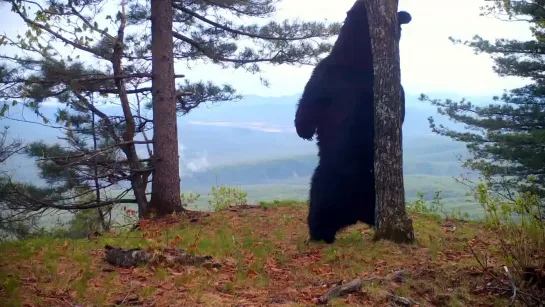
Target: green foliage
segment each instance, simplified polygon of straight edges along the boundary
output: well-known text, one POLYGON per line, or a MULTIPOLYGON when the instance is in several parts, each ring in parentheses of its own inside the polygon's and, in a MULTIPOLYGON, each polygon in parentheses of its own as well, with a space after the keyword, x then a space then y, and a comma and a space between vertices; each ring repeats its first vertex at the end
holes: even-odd
POLYGON ((6 291, 9 296, 15 296, 17 293, 17 289, 19 286, 18 281, 17 279, 6 277, 8 278, 3 279, 3 283, 2 288, 6 291))
POLYGON ((213 186, 211 189, 211 193, 212 199, 208 201, 209 206, 215 211, 223 210, 231 206, 238 206, 247 204, 247 193, 238 188, 234 188, 223 186, 213 186))
MULTIPOLYGON (((74 213, 73 217, 69 221, 65 223, 60 225, 51 231, 52 237, 63 238, 69 238, 73 239, 84 238, 93 233, 103 231, 103 222, 101 215, 97 209, 87 209, 83 210, 80 210, 74 213)), ((107 225, 105 226, 109 229, 111 225, 109 221, 104 221, 107 225)))
MULTIPOLYGON (((502 95, 493 97, 494 103, 487 105, 478 105, 465 100, 459 101, 432 99, 423 94, 420 99, 438 107, 439 114, 445 115, 453 121, 461 123, 469 127, 469 131, 458 131, 435 123, 434 118, 429 118, 430 126, 435 133, 466 143, 471 156, 463 165, 467 168, 481 173, 490 189, 514 201, 513 193, 529 191, 529 186, 524 183, 531 176, 535 177, 535 183, 531 187, 533 193, 545 198, 545 153, 542 149, 545 145, 545 86, 542 81, 542 75, 545 70, 544 49, 545 25, 542 21, 545 16, 541 1, 530 0, 528 1, 493 1, 484 8, 484 13, 498 16, 506 13, 511 18, 524 19, 530 23, 530 28, 533 38, 527 41, 508 39, 500 39, 493 42, 486 40, 479 36, 475 36, 472 41, 465 41, 464 45, 471 47, 475 52, 493 55, 495 72, 501 76, 512 76, 528 78, 534 82, 526 86, 508 91, 502 95)), ((456 44, 462 41, 451 38, 456 44)))
POLYGON ((36 218, 29 214, 25 214, 18 219, 14 219, 12 214, 2 212, 0 215, 0 242, 5 240, 16 239, 20 240, 30 238, 37 234, 37 231, 33 228, 37 223, 36 218))
POLYGON ((425 193, 421 192, 417 192, 417 199, 411 202, 408 202, 406 206, 408 212, 415 213, 436 215, 443 212, 443 206, 441 202, 441 191, 436 191, 430 205, 425 199, 425 193))
POLYGON ((187 194, 186 193, 182 193, 180 197, 181 198, 181 202, 183 207, 187 207, 189 205, 194 203, 199 200, 200 194, 195 194, 191 193, 187 194))
MULTIPOLYGON (((530 269, 540 270, 545 267, 545 259, 542 255, 545 248, 545 216, 539 196, 530 192, 521 193, 513 201, 507 200, 492 193, 486 183, 480 183, 475 191, 475 197, 486 213, 485 220, 487 227, 494 232, 501 243, 499 247, 500 253, 510 270, 514 274, 515 282, 520 283, 526 279, 522 276, 530 269)), ((543 298, 545 294, 534 287, 524 287, 522 296, 532 301, 532 297, 526 297, 529 292, 531 296, 543 298)))
POLYGON ((137 216, 137 211, 131 209, 126 206, 123 206, 120 219, 121 219, 123 224, 121 228, 123 228, 136 225, 139 219, 138 214, 137 216))
POLYGON ((541 251, 545 249, 545 215, 542 209, 540 199, 537 195, 527 192, 521 194, 513 201, 509 201, 491 194, 488 187, 485 183, 480 183, 475 192, 477 201, 485 210, 486 215, 485 220, 488 226, 499 232, 498 236, 503 243, 504 254, 511 265, 517 265, 519 269, 529 266, 536 265, 545 265, 545 260, 541 258, 540 263, 535 263, 536 259, 535 251, 541 251))
POLYGON ((453 208, 449 211, 446 210, 443 200, 442 191, 438 190, 433 193, 433 198, 429 201, 425 199, 426 193, 421 192, 417 192, 417 199, 411 202, 407 202, 406 207, 408 212, 415 214, 421 214, 426 216, 433 217, 439 219, 444 217, 462 220, 467 220, 472 216, 467 212, 463 212, 458 208, 453 208))

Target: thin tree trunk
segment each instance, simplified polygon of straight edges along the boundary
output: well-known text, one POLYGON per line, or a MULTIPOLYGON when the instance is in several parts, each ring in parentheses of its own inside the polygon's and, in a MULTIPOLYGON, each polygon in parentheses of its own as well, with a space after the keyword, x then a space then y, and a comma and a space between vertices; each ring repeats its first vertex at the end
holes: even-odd
MULTIPOLYGON (((135 122, 130 105, 126 89, 125 78, 116 78, 116 85, 119 90, 119 95, 123 112, 125 118, 126 124, 125 130, 122 134, 123 141, 127 142, 134 140, 135 132, 135 122)), ((112 62, 114 75, 118 76, 123 75, 123 71, 122 60, 124 52, 124 42, 126 23, 126 0, 122 0, 121 7, 121 23, 117 35, 112 62)), ((130 177, 130 181, 134 196, 138 206, 140 219, 148 212, 148 202, 146 192, 148 173, 133 173, 130 177)), ((137 170, 141 168, 141 164, 134 143, 129 143, 121 147, 122 150, 126 156, 132 170, 137 170)), ((108 118, 108 126, 110 127, 112 136, 119 142, 121 141, 115 137, 115 132, 111 123, 108 118)))
MULTIPOLYGON (((94 187, 96 190, 96 202, 99 203, 101 202, 101 188, 99 180, 98 167, 97 162, 95 159, 94 172, 94 187)), ((92 112, 91 124, 91 128, 93 133, 93 150, 96 152, 98 148, 97 139, 97 133, 95 125, 95 114, 96 113, 92 112)), ((104 212, 103 214, 102 208, 96 208, 100 221, 103 231, 108 232, 110 229, 109 223, 106 222, 104 212)), ((90 103, 94 105, 94 101, 93 97, 90 103)))
POLYGON ((372 49, 375 80, 374 85, 375 119, 375 146, 376 218, 375 240, 385 239, 400 243, 410 243, 415 241, 412 221, 407 215, 405 207, 401 141, 402 139, 401 100, 399 43, 396 38, 398 29, 397 14, 398 0, 359 0, 364 2, 367 7, 372 49))
POLYGON ((159 217, 181 210, 179 164, 176 113, 176 93, 173 60, 173 46, 172 23, 173 17, 172 0, 151 0, 152 63, 152 85, 154 128, 154 155, 153 164, 154 170, 153 174, 152 189, 149 212, 159 217))

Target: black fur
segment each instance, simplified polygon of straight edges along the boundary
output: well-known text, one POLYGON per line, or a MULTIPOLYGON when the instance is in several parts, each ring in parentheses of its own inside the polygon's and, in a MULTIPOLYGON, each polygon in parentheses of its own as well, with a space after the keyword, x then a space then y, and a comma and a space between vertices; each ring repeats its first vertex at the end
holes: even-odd
MULTIPOLYGON (((319 151, 319 161, 311 180, 308 222, 311 240, 316 241, 323 240, 328 243, 334 243, 336 232, 359 221, 373 226, 375 223, 374 141, 374 127, 373 86, 374 78, 369 29, 366 9, 363 2, 357 1, 350 10, 330 54, 315 67, 299 101, 295 117, 295 125, 297 133, 301 138, 309 140, 316 134, 319 151)), ((411 14, 401 11, 398 15, 399 25, 411 22, 411 14)), ((404 93, 402 88, 402 116, 404 120, 404 93)))

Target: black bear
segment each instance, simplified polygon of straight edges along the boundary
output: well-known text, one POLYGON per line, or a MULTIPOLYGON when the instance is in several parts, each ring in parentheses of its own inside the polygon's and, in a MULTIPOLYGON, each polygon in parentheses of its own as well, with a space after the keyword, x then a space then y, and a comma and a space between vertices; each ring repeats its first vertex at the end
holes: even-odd
MULTIPOLYGON (((371 226, 375 225, 374 136, 374 125, 373 86, 374 78, 369 29, 365 5, 361 1, 357 1, 347 13, 347 16, 330 54, 315 67, 298 103, 295 119, 296 133, 303 139, 311 140, 316 132, 319 152, 319 162, 311 179, 308 224, 311 241, 334 242, 337 231, 360 221, 371 226)), ((410 22, 412 18, 408 12, 400 11, 398 15, 399 27, 410 22)), ((402 90, 402 116, 404 120, 405 107, 403 87, 402 90)))

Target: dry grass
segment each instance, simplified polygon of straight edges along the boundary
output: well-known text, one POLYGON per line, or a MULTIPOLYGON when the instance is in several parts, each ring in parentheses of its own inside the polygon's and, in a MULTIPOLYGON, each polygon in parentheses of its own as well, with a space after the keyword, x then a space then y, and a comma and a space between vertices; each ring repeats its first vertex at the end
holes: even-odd
POLYGON ((372 242, 372 231, 362 225, 349 228, 338 235, 338 240, 334 245, 316 244, 306 245, 306 207, 299 204, 294 205, 218 212, 200 218, 197 223, 182 222, 166 225, 155 225, 155 229, 148 229, 145 240, 141 231, 104 236, 92 241, 84 240, 65 241, 45 238, 0 245, 0 306, 128 306, 133 303, 139 306, 307 306, 316 304, 316 298, 325 293, 333 282, 361 277, 385 276, 396 271, 405 270, 409 276, 402 282, 365 282, 361 292, 331 301, 331 306, 387 306, 389 293, 412 299, 422 306, 505 306, 509 299, 494 292, 492 288, 483 290, 488 281, 471 253, 467 242, 474 239, 486 243, 478 245, 489 254, 491 266, 501 265, 494 262, 494 235, 476 223, 456 222, 456 231, 445 231, 444 221, 430 215, 418 215, 413 218, 418 243, 414 245, 397 245, 386 241, 372 242), (102 260, 104 244, 126 247, 179 246, 201 255, 211 255, 223 265, 220 270, 192 267, 153 268, 149 267, 130 269, 112 268, 102 260), (149 238, 152 231, 157 231, 158 236, 149 238))

